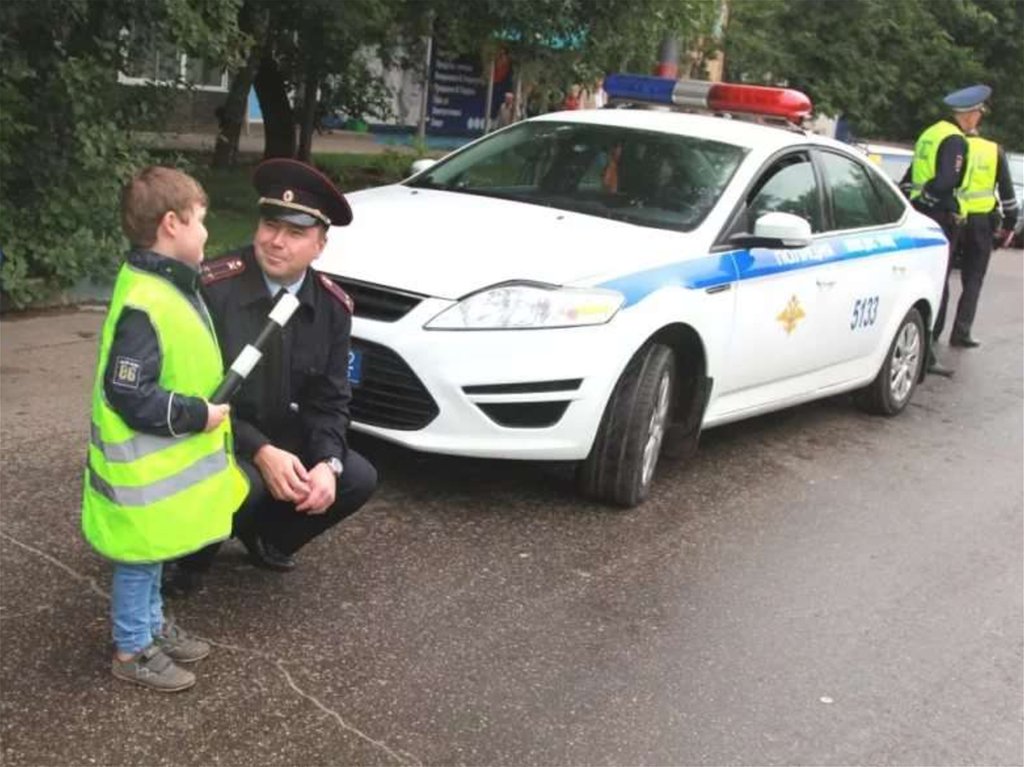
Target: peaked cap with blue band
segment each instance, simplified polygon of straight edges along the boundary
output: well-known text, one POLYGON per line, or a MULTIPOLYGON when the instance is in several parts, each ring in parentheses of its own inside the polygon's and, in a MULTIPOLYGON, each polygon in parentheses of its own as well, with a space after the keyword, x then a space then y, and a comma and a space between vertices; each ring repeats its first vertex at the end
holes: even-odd
POLYGON ((259 195, 260 215, 265 218, 284 221, 303 228, 316 225, 333 226, 346 226, 352 221, 352 212, 344 196, 331 180, 317 169, 299 161, 283 158, 275 158, 260 163, 253 173, 253 183, 259 195))
POLYGON ((955 112, 966 112, 980 109, 993 93, 991 87, 979 84, 958 90, 948 94, 944 97, 943 102, 955 112))

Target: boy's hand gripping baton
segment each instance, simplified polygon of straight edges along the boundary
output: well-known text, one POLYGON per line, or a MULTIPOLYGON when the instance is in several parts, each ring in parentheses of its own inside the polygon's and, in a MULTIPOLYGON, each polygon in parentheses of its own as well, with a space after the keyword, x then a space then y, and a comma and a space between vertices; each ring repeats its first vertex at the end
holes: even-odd
POLYGON ((229 401, 262 357, 264 348, 271 337, 285 326, 299 305, 299 301, 289 292, 283 291, 269 315, 268 320, 255 341, 243 348, 231 365, 230 369, 209 400, 213 404, 223 404, 229 401))

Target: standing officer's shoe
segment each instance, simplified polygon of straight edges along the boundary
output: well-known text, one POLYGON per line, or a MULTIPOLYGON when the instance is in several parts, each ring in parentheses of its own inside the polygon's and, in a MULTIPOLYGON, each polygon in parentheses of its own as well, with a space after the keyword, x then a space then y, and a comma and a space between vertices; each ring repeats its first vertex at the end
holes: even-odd
POLYGON ((281 572, 287 572, 295 569, 296 563, 293 557, 280 551, 270 543, 262 539, 258 533, 240 532, 236 535, 245 547, 253 564, 263 568, 281 572))
POLYGON ((968 335, 964 336, 959 335, 955 335, 950 337, 949 345, 953 347, 968 348, 976 348, 980 346, 981 342, 968 335))
POLYGON ((930 374, 942 376, 950 379, 954 374, 954 370, 945 366, 940 363, 935 355, 933 350, 929 350, 927 361, 927 372, 930 374))

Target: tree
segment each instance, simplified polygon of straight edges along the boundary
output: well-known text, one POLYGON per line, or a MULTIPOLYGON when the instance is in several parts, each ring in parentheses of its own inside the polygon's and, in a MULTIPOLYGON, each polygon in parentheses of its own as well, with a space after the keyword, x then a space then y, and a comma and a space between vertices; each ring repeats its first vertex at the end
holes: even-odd
POLYGON ((938 3, 925 0, 848 0, 826 3, 811 0, 745 0, 734 3, 726 41, 726 65, 730 79, 791 85, 808 93, 820 113, 847 116, 862 136, 911 142, 925 125, 943 115, 942 95, 976 81, 996 84, 995 112, 985 122, 987 133, 1017 147, 1024 146, 1024 110, 1020 89, 1024 64, 1024 5, 1014 0, 960 0, 938 3))
POLYGON ((158 124, 166 89, 157 87, 126 89, 117 85, 118 72, 125 70, 126 37, 131 31, 160 32, 183 50, 227 59, 237 39, 237 0, 149 0, 130 4, 114 0, 37 0, 0 4, 0 204, 0 235, 5 257, 0 276, 5 294, 12 303, 21 305, 64 289, 85 276, 107 273, 123 248, 117 217, 119 186, 147 158, 134 141, 134 131, 158 124))

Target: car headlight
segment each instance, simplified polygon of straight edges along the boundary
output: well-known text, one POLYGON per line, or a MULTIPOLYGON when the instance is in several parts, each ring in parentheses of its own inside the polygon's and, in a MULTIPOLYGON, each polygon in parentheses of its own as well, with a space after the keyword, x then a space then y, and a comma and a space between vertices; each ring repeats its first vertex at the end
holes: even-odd
POLYGON ((616 291, 601 289, 580 289, 528 284, 507 284, 486 289, 463 299, 458 303, 444 310, 425 325, 426 329, 449 330, 554 328, 605 324, 617 313, 624 301, 624 296, 616 291))

